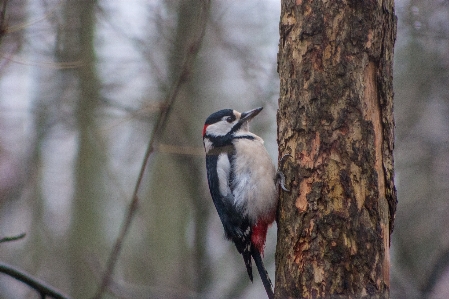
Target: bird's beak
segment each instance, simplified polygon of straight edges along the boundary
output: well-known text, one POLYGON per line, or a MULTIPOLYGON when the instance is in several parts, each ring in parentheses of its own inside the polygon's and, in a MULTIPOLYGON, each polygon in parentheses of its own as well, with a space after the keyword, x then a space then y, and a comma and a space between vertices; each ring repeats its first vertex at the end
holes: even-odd
POLYGON ((260 107, 258 108, 252 109, 252 110, 241 113, 241 116, 239 122, 240 123, 248 122, 257 115, 259 114, 259 113, 263 108, 264 107, 260 107))

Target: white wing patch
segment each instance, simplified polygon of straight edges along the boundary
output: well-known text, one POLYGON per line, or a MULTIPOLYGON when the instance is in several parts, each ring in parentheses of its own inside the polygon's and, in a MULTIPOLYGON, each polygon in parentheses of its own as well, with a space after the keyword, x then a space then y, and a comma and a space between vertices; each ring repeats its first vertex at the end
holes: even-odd
POLYGON ((217 173, 219 181, 219 190, 221 194, 221 195, 225 196, 231 193, 230 187, 229 184, 229 179, 231 167, 229 159, 227 154, 225 153, 221 153, 218 158, 217 165, 217 173))

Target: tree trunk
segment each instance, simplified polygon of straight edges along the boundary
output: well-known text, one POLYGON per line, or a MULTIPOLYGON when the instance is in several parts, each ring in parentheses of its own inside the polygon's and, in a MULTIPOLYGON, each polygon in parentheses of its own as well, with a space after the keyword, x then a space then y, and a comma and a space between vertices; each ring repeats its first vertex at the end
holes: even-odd
POLYGON ((278 116, 278 139, 280 156, 290 153, 293 157, 287 161, 283 170, 291 189, 290 193, 283 192, 280 196, 276 261, 276 298, 389 298, 389 246, 396 205, 396 193, 393 180, 393 99, 392 76, 393 49, 396 33, 396 19, 393 0, 380 1, 333 1, 299 0, 295 2, 282 0, 278 70, 280 77, 280 94, 278 116))
MULTIPOLYGON (((200 111, 191 107, 198 107, 198 102, 201 97, 202 80, 198 77, 201 72, 201 63, 186 64, 187 60, 202 61, 200 57, 196 57, 196 48, 200 47, 205 26, 209 17, 210 1, 185 0, 174 3, 167 2, 167 7, 172 13, 177 15, 177 25, 174 31, 173 43, 168 56, 169 81, 167 86, 178 89, 176 100, 172 103, 165 128, 158 137, 159 145, 166 145, 166 149, 171 148, 180 151, 176 153, 164 152, 163 146, 159 148, 160 152, 155 158, 155 163, 153 167, 148 198, 151 202, 149 214, 150 229, 154 228, 148 240, 150 245, 152 257, 150 257, 153 284, 170 288, 190 290, 200 294, 206 290, 210 283, 210 277, 209 258, 206 249, 207 225, 209 210, 209 201, 205 201, 201 180, 205 178, 188 173, 200 173, 204 170, 202 150, 196 155, 187 153, 182 147, 187 147, 197 138, 198 132, 197 128, 202 125, 202 117, 200 111), (194 248, 188 244, 186 235, 192 234, 182 229, 191 226, 193 221, 194 248), (183 76, 181 85, 177 86, 176 82, 179 76, 183 76), (176 187, 167 188, 163 185, 176 187), (199 123, 192 120, 200 120, 199 123)), ((170 298, 169 294, 165 292, 164 297, 170 298)), ((167 90, 167 96, 174 91, 167 90)))
POLYGON ((102 228, 103 210, 101 206, 104 197, 103 182, 103 171, 107 163, 104 158, 105 154, 98 149, 98 145, 101 141, 101 137, 96 128, 95 113, 100 100, 100 83, 96 73, 94 41, 97 1, 72 1, 68 0, 63 3, 63 27, 58 39, 57 56, 60 63, 82 63, 79 67, 72 69, 62 69, 60 76, 66 86, 64 91, 69 100, 73 101, 75 108, 76 127, 78 131, 77 142, 78 150, 75 163, 75 187, 72 208, 72 215, 71 230, 69 242, 70 279, 72 286, 71 295, 75 298, 88 298, 94 294, 97 282, 94 277, 86 262, 86 250, 101 248, 105 241, 105 235, 102 228))

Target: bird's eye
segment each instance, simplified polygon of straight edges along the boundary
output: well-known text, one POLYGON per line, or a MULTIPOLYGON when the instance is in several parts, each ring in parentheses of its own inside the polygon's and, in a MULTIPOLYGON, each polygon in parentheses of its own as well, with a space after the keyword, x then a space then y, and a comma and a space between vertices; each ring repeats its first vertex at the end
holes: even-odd
POLYGON ((227 117, 226 120, 228 123, 232 123, 233 119, 232 117, 227 117))

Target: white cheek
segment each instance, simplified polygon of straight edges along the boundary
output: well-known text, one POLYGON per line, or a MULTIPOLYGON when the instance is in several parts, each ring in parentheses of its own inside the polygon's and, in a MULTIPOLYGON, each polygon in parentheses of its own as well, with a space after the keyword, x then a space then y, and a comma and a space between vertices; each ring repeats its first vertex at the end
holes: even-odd
POLYGON ((207 127, 206 132, 208 135, 215 136, 222 136, 227 134, 231 129, 234 124, 235 123, 229 123, 225 121, 220 121, 220 122, 210 125, 207 127))

